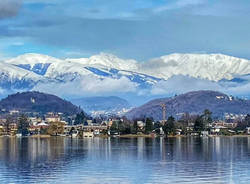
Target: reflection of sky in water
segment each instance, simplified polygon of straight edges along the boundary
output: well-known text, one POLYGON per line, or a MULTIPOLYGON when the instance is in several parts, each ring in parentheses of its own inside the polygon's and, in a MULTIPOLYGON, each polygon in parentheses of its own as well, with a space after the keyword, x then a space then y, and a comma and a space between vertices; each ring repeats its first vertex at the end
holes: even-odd
POLYGON ((48 139, 28 138, 23 139, 7 138, 0 138, 0 183, 247 183, 250 179, 250 138, 214 137, 216 138, 190 138, 146 139, 142 138, 134 139, 98 139, 100 138, 88 139, 52 138, 48 139))

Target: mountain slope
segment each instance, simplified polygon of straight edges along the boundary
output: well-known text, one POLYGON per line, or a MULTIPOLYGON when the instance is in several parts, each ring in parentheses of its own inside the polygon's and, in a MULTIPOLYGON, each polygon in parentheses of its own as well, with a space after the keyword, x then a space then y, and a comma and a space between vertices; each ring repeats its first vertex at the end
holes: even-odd
POLYGON ((7 111, 14 110, 18 110, 25 113, 26 112, 37 112, 41 113, 54 112, 59 112, 71 115, 71 114, 75 114, 79 112, 79 108, 71 103, 60 98, 54 95, 47 94, 38 92, 25 92, 21 93, 17 93, 12 95, 10 95, 6 98, 1 100, 0 103, 0 109, 4 109, 7 111))
POLYGON ((93 113, 97 111, 101 111, 109 113, 114 113, 127 109, 131 108, 131 105, 124 99, 114 96, 105 97, 101 97, 97 96, 99 97, 88 97, 84 98, 76 99, 71 100, 72 103, 79 106, 85 110, 87 112, 91 112, 93 113))
POLYGON ((245 59, 238 58, 221 54, 171 54, 157 58, 145 63, 141 64, 139 68, 142 72, 157 77, 167 79, 175 75, 185 75, 197 78, 206 79, 214 81, 218 81, 222 79, 232 79, 234 75, 241 75, 250 74, 250 61, 245 59))
POLYGON ((180 95, 170 98, 165 98, 153 100, 137 108, 135 108, 126 114, 126 116, 132 119, 142 117, 152 117, 157 120, 162 120, 162 111, 161 104, 165 104, 166 106, 168 116, 172 115, 177 116, 187 112, 193 114, 201 114, 206 108, 213 112, 213 116, 222 118, 226 113, 239 114, 245 114, 250 113, 250 100, 237 99, 219 92, 211 91, 195 91, 180 95))

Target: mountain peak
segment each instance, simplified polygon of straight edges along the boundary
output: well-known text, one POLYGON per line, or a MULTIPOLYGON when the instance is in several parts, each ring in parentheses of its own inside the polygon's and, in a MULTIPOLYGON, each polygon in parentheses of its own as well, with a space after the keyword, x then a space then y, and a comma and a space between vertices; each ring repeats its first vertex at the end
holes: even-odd
POLYGON ((48 63, 61 62, 61 60, 50 56, 41 54, 33 53, 25 53, 27 54, 20 55, 16 57, 5 61, 5 63, 13 64, 16 65, 23 64, 27 64, 34 65, 40 63, 38 64, 43 63, 48 63))

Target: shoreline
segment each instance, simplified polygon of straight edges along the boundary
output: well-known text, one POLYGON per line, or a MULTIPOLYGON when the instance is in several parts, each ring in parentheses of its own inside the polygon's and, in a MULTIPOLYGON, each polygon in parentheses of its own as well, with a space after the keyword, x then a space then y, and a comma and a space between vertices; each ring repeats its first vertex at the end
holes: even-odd
MULTIPOLYGON (((175 135, 163 136, 148 134, 123 134, 125 135, 114 136, 102 135, 91 137, 94 138, 96 137, 101 138, 136 138, 157 138, 161 137, 166 138, 177 138, 194 137, 201 137, 199 136, 181 135, 175 135)), ((13 138, 33 138, 44 138, 61 137, 66 137, 64 136, 60 136, 42 135, 35 135, 19 137, 12 135, 1 135, 0 138, 6 137, 13 138)), ((248 134, 244 135, 212 135, 204 136, 203 138, 223 137, 233 137, 237 138, 238 137, 250 137, 250 135, 246 135, 248 134)), ((84 139, 84 137, 78 137, 76 138, 83 139, 84 139)), ((72 137, 68 137, 66 138, 70 138, 72 137)))

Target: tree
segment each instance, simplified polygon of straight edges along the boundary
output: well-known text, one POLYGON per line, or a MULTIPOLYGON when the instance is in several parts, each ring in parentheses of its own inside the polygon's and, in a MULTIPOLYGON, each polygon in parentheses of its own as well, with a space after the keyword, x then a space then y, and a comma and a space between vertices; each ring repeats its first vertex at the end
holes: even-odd
POLYGON ((45 135, 48 134, 48 128, 41 127, 40 132, 41 135, 45 135))
POLYGON ((64 132, 64 123, 60 122, 51 122, 49 126, 47 131, 49 135, 57 136, 59 134, 63 134, 64 132))
POLYGON ((146 118, 145 132, 146 133, 151 133, 153 129, 153 119, 151 118, 146 118))
POLYGON ((118 132, 124 133, 122 132, 124 132, 126 128, 124 123, 121 121, 119 121, 118 124, 118 132))
POLYGON ((80 124, 84 124, 86 122, 87 118, 84 112, 83 111, 79 113, 76 115, 76 116, 74 124, 76 125, 80 124))
POLYGON ((244 120, 248 127, 249 125, 250 127, 250 114, 247 114, 245 118, 244 119, 244 120))
POLYGON ((205 128, 204 122, 202 116, 201 116, 197 117, 197 119, 195 121, 194 126, 194 130, 197 131, 203 131, 205 128))
POLYGON ((29 126, 29 122, 27 116, 23 115, 22 114, 18 120, 18 133, 21 133, 23 136, 28 135, 29 131, 29 129, 28 131, 30 124, 29 126))
POLYGON ((111 131, 116 132, 118 131, 118 123, 115 121, 113 121, 111 126, 110 129, 111 131))
POLYGON ((203 123, 206 129, 208 126, 208 124, 212 123, 212 112, 207 109, 205 109, 202 116, 203 122, 203 123))
POLYGON ((172 135, 175 131, 175 118, 172 116, 170 116, 164 126, 163 129, 166 134, 171 134, 172 132, 172 135))
POLYGON ((133 133, 137 134, 138 132, 138 127, 137 120, 134 120, 132 130, 133 133))
POLYGON ((237 131, 243 131, 247 128, 245 127, 249 127, 250 125, 250 116, 248 113, 245 118, 241 121, 238 121, 237 126, 235 129, 237 131))

